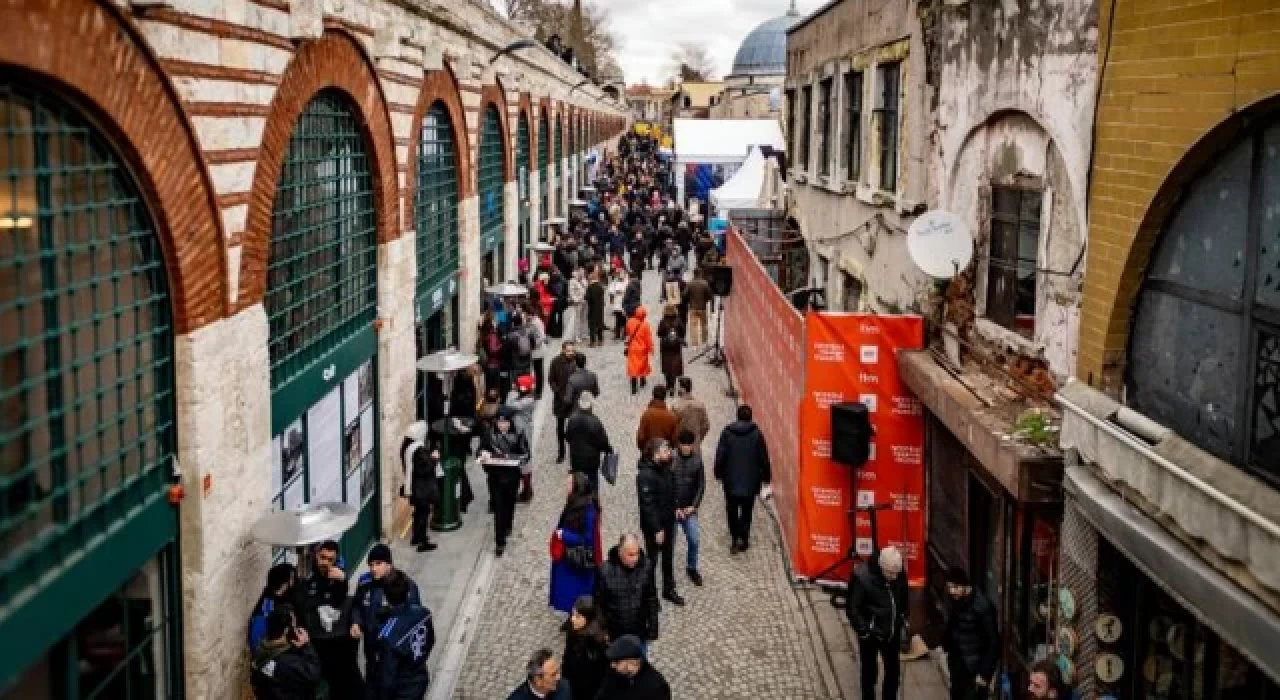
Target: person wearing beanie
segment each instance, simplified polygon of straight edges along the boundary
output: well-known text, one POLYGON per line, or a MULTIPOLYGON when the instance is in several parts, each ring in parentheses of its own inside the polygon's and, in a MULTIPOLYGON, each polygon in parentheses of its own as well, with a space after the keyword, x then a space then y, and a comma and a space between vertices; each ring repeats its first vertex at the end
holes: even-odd
POLYGON ((429 683, 428 660, 436 641, 432 612, 411 597, 414 587, 406 575, 399 571, 389 571, 385 577, 385 596, 388 608, 378 617, 378 627, 372 630, 366 640, 366 650, 372 645, 373 651, 367 658, 368 700, 424 700, 429 683))
POLYGON ((267 638, 267 620, 273 611, 283 606, 292 605, 294 594, 294 586, 296 582, 296 570, 293 564, 281 563, 273 566, 268 572, 266 584, 251 614, 248 624, 248 649, 251 654, 255 653, 262 641, 267 638))
POLYGON ((417 547, 420 552, 436 550, 437 545, 429 541, 428 528, 431 513, 439 498, 439 480, 444 474, 439 449, 428 449, 427 444, 428 427, 426 421, 418 421, 409 426, 402 441, 401 450, 403 477, 402 495, 409 500, 412 510, 411 544, 417 547))
POLYGON ((599 489, 599 471, 603 455, 612 453, 613 449, 603 422, 593 412, 594 398, 589 392, 579 394, 577 410, 571 415, 566 424, 565 435, 569 451, 570 473, 582 473, 587 476, 593 493, 597 493, 599 489))
POLYGON ((596 698, 600 700, 670 700, 672 696, 668 681, 646 660, 644 642, 634 635, 623 635, 611 643, 606 652, 606 656, 611 668, 596 698))
POLYGON ((367 556, 369 570, 359 577, 351 612, 352 623, 350 633, 352 638, 358 641, 363 639, 367 669, 371 663, 376 646, 370 641, 377 632, 391 606, 386 597, 385 583, 393 572, 399 573, 407 579, 409 588, 408 596, 412 603, 421 605, 420 593, 415 581, 394 568, 391 549, 386 543, 376 543, 367 556))
POLYGON ((529 445, 524 436, 514 430, 512 418, 515 411, 504 405, 498 412, 492 426, 484 437, 478 461, 486 471, 495 517, 495 554, 500 557, 504 554, 507 539, 512 529, 515 508, 522 472, 530 457, 529 445))
POLYGON ((959 567, 953 567, 946 574, 946 585, 950 601, 941 647, 946 651, 953 698, 968 698, 989 692, 1000 654, 999 635, 995 608, 982 593, 973 588, 967 571, 959 567))

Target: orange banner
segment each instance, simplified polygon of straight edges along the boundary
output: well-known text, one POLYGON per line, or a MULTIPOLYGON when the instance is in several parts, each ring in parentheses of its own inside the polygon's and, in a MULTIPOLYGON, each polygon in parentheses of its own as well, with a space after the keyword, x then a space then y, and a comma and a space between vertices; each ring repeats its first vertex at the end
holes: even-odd
POLYGON ((734 277, 731 294, 726 301, 723 344, 742 402, 752 406, 755 421, 765 435, 770 455, 776 506, 786 545, 793 558, 797 534, 798 457, 800 453, 797 420, 803 385, 804 320, 787 300, 736 231, 726 233, 726 252, 734 277))
MULTIPOLYGON (((805 392, 800 404, 800 474, 798 494, 797 535, 792 555, 797 575, 813 578, 838 561, 854 545, 861 556, 872 554, 871 513, 857 511, 856 536, 851 532, 851 510, 891 503, 890 508, 876 512, 878 546, 894 545, 902 549, 911 586, 924 586, 924 427, 922 406, 897 373, 896 350, 923 347, 923 321, 920 317, 810 312, 805 319, 805 392), (832 462, 831 404, 856 401, 867 405, 874 433, 870 458, 861 470, 832 462)), ((850 569, 845 565, 822 577, 826 580, 845 581, 850 569)))

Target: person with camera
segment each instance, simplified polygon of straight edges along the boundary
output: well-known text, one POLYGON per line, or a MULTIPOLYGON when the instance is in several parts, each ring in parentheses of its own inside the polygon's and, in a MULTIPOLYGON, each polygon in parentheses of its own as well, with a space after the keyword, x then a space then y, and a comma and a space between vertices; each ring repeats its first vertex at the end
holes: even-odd
POLYGON ((900 646, 908 612, 907 587, 902 554, 896 547, 890 546, 880 550, 878 555, 857 565, 848 584, 846 615, 858 639, 862 700, 874 700, 878 673, 877 655, 883 663, 884 673, 881 694, 882 700, 896 700, 900 681, 900 646))
POLYGON ((298 626, 291 606, 282 605, 275 607, 265 618, 265 637, 254 651, 251 672, 251 684, 256 700, 311 700, 316 697, 323 683, 319 656, 310 644, 310 639, 306 629, 298 626))

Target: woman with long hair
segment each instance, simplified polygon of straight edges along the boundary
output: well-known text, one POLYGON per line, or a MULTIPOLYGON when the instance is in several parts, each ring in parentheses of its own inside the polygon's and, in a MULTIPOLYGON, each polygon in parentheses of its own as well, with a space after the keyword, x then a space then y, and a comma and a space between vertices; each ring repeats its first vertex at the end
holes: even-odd
POLYGON ((593 592, 597 568, 601 560, 600 534, 601 524, 601 510, 588 476, 580 472, 573 472, 568 481, 566 503, 551 539, 552 563, 550 582, 550 605, 560 612, 569 612, 577 599, 593 592))
POLYGON ((575 600, 571 614, 565 625, 566 643, 563 655, 562 675, 569 683, 573 700, 594 700, 609 668, 606 652, 608 640, 600 613, 590 595, 584 595, 575 600))

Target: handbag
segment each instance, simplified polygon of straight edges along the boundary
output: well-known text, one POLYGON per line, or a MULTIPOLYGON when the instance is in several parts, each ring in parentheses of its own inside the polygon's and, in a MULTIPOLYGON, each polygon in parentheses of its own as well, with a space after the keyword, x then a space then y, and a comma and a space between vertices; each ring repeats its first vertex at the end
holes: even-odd
POLYGON ((559 535, 557 531, 553 531, 549 541, 549 551, 550 557, 553 562, 559 562, 564 558, 566 549, 562 539, 559 535))
POLYGON ((585 545, 577 545, 569 547, 565 547, 563 558, 571 567, 581 570, 587 570, 595 568, 595 558, 593 549, 585 545))
POLYGON ((604 478, 611 486, 616 484, 618 469, 619 456, 617 452, 611 452, 603 456, 601 467, 601 471, 604 478))

